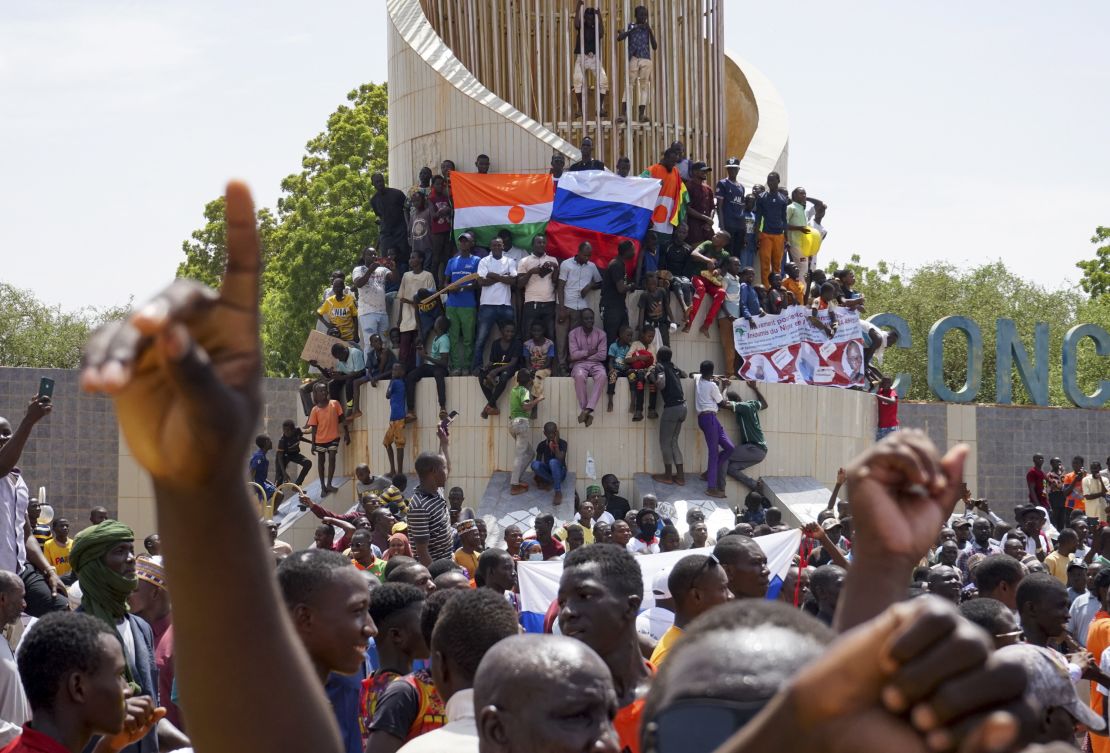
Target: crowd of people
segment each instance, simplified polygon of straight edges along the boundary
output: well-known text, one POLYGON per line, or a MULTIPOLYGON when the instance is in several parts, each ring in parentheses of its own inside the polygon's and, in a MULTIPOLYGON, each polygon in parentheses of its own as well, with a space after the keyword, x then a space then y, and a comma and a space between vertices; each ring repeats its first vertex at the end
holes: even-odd
MULTIPOLYGON (((596 421, 604 393, 606 412, 613 412, 615 392, 627 385, 632 421, 658 420, 665 465, 660 481, 683 484, 685 475, 677 438, 686 415, 683 378, 709 376, 721 393, 743 364, 734 347, 733 322, 742 317, 752 326, 792 305, 810 306, 812 319, 832 338, 837 309, 861 311, 865 301, 849 268, 827 275, 815 265, 817 244, 806 243, 807 236, 822 237, 826 204, 797 187, 788 195, 775 172, 749 190, 738 181, 740 159, 730 158, 724 167, 727 175, 710 188, 708 163, 688 158, 683 144, 676 140, 643 175, 660 179, 664 193, 686 194, 676 224, 656 223, 637 244, 625 240, 604 254, 609 263, 595 264, 596 248, 584 241, 573 256, 560 261, 547 253, 547 236, 536 234, 529 249, 517 248, 507 227, 482 248, 470 232, 454 233, 451 179, 456 163, 443 159, 436 174, 425 166, 408 192, 387 186, 382 175, 374 175, 375 196, 371 204, 380 224, 380 249, 367 248, 349 277, 337 269, 316 315, 330 333, 344 342, 332 345, 335 367, 314 366, 322 373, 302 387, 308 434, 325 494, 331 492, 336 448, 371 393, 389 400, 389 422, 382 440, 390 460, 390 476, 403 472, 407 426, 416 421, 416 390, 426 378, 435 382, 441 427, 450 420, 448 376, 476 378, 485 397, 481 418, 500 415, 504 393, 508 392, 509 430, 516 446, 511 489, 518 494, 529 488, 523 474, 537 467, 536 486, 553 486, 556 503, 562 502, 563 455, 548 442, 530 445, 530 421, 540 416, 547 377, 571 376, 578 404, 577 424, 589 427, 596 421), (680 327, 688 333, 704 306, 703 336, 718 332, 724 360, 684 371, 674 362, 670 335, 680 327), (831 326, 816 316, 834 310, 831 326)), ((737 444, 706 414, 745 403, 735 395, 713 394, 708 385, 697 388, 699 421, 713 460, 705 476, 713 496, 724 497, 724 477, 731 474, 754 491, 756 482, 736 475, 766 448, 757 422, 743 421, 737 444), (733 444, 756 447, 733 458, 733 444)), ((865 323, 865 373, 880 402, 880 433, 897 426, 896 391, 878 370, 886 347, 897 341, 897 334, 865 323)), ((565 170, 605 170, 587 137, 581 144, 582 159, 565 170)), ((493 170, 492 158, 481 153, 473 164, 480 175, 493 170)), ((565 171, 561 154, 549 168, 556 184, 565 171)), ((630 161, 622 157, 616 168, 619 175, 630 175, 630 161)), ((276 482, 285 477, 280 446, 276 482)))
MULTIPOLYGON (((922 432, 896 431, 854 459, 839 476, 826 511, 804 528, 801 547, 776 596, 761 538, 787 529, 787 512, 750 493, 733 526, 711 533, 693 513, 686 541, 650 500, 630 511, 612 478, 589 490, 572 518, 538 515, 531 530, 505 529, 503 546, 486 547, 482 526, 449 483, 449 432, 441 433, 441 452, 418 455, 413 492, 360 468, 360 506, 345 517, 303 498, 328 524, 308 551, 284 548, 237 478, 259 414, 258 251, 252 204, 244 186, 228 189, 229 268, 218 297, 179 281, 151 304, 95 335, 87 349, 81 385, 111 395, 129 444, 153 479, 160 532, 139 558, 132 530, 100 515, 72 538, 68 558, 78 610, 52 605, 24 633, 13 660, 0 661, 9 751, 172 750, 188 746, 205 753, 253 750, 388 751, 599 751, 928 750, 1011 751, 1039 743, 1107 750, 1105 696, 1110 679, 1110 540, 1091 506, 1067 505, 1069 527, 1053 532, 1039 503, 1018 510, 1018 526, 1009 525, 963 484, 965 445, 941 456, 922 432), (517 568, 561 558, 558 594, 545 617, 545 634, 521 635, 517 568), (642 565, 653 552, 691 550, 652 579, 653 606, 646 610, 642 565), (177 448, 190 441, 189 474, 177 448)), ((25 481, 14 467, 35 423, 50 412, 49 400, 35 399, 17 430, 0 423, 3 505, 18 528, 5 534, 51 594, 66 591, 54 568, 38 561, 25 481)), ((19 558, 0 577, 0 614, 12 624, 36 587, 19 558)), ((65 547, 69 529, 58 525, 52 541, 65 547)))

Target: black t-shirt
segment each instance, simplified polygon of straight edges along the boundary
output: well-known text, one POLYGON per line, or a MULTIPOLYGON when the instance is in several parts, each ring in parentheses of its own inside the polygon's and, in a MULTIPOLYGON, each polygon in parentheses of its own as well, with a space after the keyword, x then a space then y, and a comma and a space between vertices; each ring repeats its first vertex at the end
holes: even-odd
POLYGON ((629 503, 625 498, 618 496, 610 496, 606 495, 606 511, 610 513, 616 521, 624 518, 631 508, 629 503))
POLYGON ((595 159, 587 160, 576 162, 567 169, 569 171, 596 170, 605 170, 605 164, 601 160, 595 159))
POLYGON ((685 397, 680 378, 673 365, 668 363, 662 365, 665 381, 662 393, 665 408, 681 404, 685 402, 685 397))
POLYGON ((665 324, 669 323, 669 315, 667 305, 667 292, 661 288, 658 288, 652 292, 644 291, 640 297, 638 302, 638 306, 643 309, 645 314, 644 318, 646 322, 653 323, 665 324))
POLYGON ((419 713, 420 705, 419 694, 413 686, 402 678, 398 678, 388 685, 378 698, 376 708, 369 726, 371 732, 385 732, 402 740, 407 740, 413 723, 419 713))
POLYGON ((303 438, 303 431, 299 428, 294 428, 292 438, 287 438, 283 434, 278 443, 278 450, 282 451, 285 457, 297 456, 301 454, 300 443, 303 438))
POLYGON ((503 366, 512 363, 518 359, 522 350, 522 346, 519 340, 514 338, 507 348, 504 347, 500 338, 493 341, 490 351, 488 365, 492 367, 503 366))
MULTIPOLYGON (((551 450, 548 441, 545 439, 537 445, 535 459, 545 464, 555 457, 551 450)), ((560 438, 558 441, 558 447, 565 457, 568 445, 566 441, 560 438)))
POLYGON ((624 262, 617 258, 609 264, 602 276, 602 283, 600 303, 601 307, 607 307, 625 305, 625 294, 620 292, 617 284, 625 280, 626 274, 624 262))
POLYGON ((667 248, 663 261, 663 267, 676 276, 693 278, 700 270, 700 266, 691 262, 690 258, 693 248, 686 244, 671 243, 667 248))
POLYGON ((407 231, 404 212, 405 194, 400 190, 387 187, 381 192, 375 194, 371 199, 370 203, 372 209, 381 221, 383 229, 395 229, 399 227, 407 231))
MULTIPOLYGON (((592 54, 596 52, 596 41, 604 38, 603 25, 598 21, 591 21, 584 11, 580 30, 576 31, 576 36, 574 54, 592 54)), ((592 18, 597 19, 596 14, 592 18)))

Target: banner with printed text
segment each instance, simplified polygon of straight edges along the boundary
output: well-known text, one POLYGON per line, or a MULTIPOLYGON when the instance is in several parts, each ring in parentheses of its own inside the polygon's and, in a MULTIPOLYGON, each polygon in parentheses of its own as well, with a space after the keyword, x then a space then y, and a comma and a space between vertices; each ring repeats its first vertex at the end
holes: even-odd
POLYGON ((832 337, 811 321, 812 311, 807 307, 793 306, 774 316, 755 317, 752 327, 743 317, 733 321, 735 350, 744 359, 738 374, 744 379, 753 381, 805 384, 846 388, 865 385, 864 346, 858 313, 841 308, 817 312, 816 317, 828 327, 832 321, 836 323, 832 337))

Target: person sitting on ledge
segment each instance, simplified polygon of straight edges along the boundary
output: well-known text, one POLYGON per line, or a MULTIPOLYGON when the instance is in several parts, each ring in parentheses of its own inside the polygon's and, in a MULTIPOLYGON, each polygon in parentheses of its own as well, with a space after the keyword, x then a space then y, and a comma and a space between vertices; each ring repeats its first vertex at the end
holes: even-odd
POLYGON ((479 371, 479 385, 486 399, 486 403, 481 412, 481 418, 485 419, 492 415, 500 415, 497 403, 504 391, 515 375, 520 362, 522 347, 516 336, 516 327, 514 322, 506 322, 500 326, 500 338, 492 343, 487 364, 479 371))
POLYGON ((537 445, 535 457, 531 464, 537 487, 547 490, 554 489, 553 504, 557 505, 561 504, 563 497, 562 487, 567 471, 566 466, 567 442, 560 437, 558 426, 555 422, 548 422, 543 426, 544 440, 537 445))
MULTIPOLYGON (((440 420, 447 418, 446 403, 446 388, 445 379, 447 375, 448 360, 451 352, 451 341, 448 331, 450 325, 447 318, 441 316, 436 320, 433 339, 430 352, 424 355, 422 364, 407 373, 405 378, 406 386, 406 397, 408 412, 405 418, 405 422, 414 422, 417 418, 415 413, 416 385, 421 379, 431 376, 435 379, 440 410, 439 415, 440 420)), ((422 343, 417 343, 418 354, 423 352, 422 343)))
POLYGON ((569 333, 569 348, 572 367, 571 371, 580 410, 577 421, 589 427, 593 422, 593 413, 606 383, 605 365, 607 354, 605 332, 594 327, 595 316, 592 310, 583 310, 582 315, 582 325, 569 333), (593 378, 592 392, 587 396, 587 379, 593 378))

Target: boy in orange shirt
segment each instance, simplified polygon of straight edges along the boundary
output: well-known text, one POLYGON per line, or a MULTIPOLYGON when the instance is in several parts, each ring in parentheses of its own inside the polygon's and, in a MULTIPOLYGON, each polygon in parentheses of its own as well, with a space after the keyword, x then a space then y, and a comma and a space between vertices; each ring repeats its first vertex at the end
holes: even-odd
POLYGON ((312 448, 316 455, 321 484, 321 497, 339 490, 332 485, 334 476, 339 440, 339 430, 341 425, 346 445, 350 443, 349 431, 345 418, 345 412, 339 401, 329 399, 326 385, 318 382, 313 389, 314 404, 305 429, 311 430, 312 448), (325 458, 327 462, 326 479, 325 481, 325 458))
POLYGON ((781 283, 781 287, 793 294, 794 300, 791 305, 805 305, 805 300, 804 289, 801 283, 800 268, 793 262, 788 262, 785 266, 786 275, 781 283))

